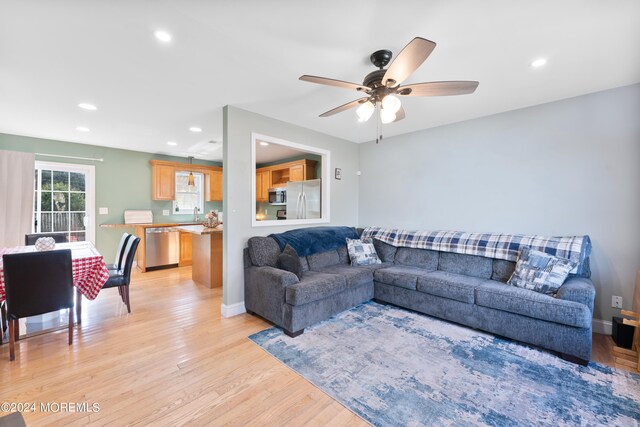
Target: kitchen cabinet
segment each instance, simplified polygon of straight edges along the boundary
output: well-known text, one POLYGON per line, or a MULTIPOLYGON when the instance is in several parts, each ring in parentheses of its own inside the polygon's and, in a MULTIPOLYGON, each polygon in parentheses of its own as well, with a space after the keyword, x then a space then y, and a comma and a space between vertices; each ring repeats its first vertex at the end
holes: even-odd
POLYGON ((298 165, 296 165, 289 168, 289 180, 292 181, 301 181, 305 180, 305 170, 306 166, 302 164, 298 165))
POLYGON ((172 165, 162 164, 158 164, 156 165, 152 164, 152 200, 175 200, 175 169, 172 165))
POLYGON ((268 202, 268 190, 271 185, 271 171, 268 169, 256 169, 256 201, 261 202, 268 202))
POLYGON ((195 173, 202 173, 205 178, 205 201, 222 201, 223 197, 222 168, 215 166, 208 166, 158 160, 150 160, 152 171, 152 200, 163 201, 171 201, 175 200, 175 174, 179 171, 191 171, 195 173))
POLYGON ((192 233, 180 231, 180 249, 179 266, 187 266, 192 265, 192 233))
POLYGON ((287 162, 258 169, 261 170, 269 170, 271 175, 270 188, 285 187, 287 182, 292 181, 300 181, 314 179, 316 178, 315 168, 317 163, 315 160, 302 159, 297 161, 287 162))
POLYGON ((223 202, 223 181, 222 170, 214 170, 205 173, 205 201, 216 201, 223 202))

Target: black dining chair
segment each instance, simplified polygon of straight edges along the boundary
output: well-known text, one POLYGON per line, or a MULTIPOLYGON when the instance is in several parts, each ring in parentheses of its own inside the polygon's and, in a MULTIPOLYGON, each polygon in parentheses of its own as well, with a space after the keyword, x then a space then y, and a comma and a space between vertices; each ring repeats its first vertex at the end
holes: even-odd
POLYGON ((59 250, 3 255, 4 272, 10 347, 10 361, 15 360, 15 341, 19 341, 19 319, 69 308, 68 342, 70 346, 73 342, 73 318, 74 294, 71 249, 59 250))
POLYGON ((121 265, 124 266, 125 259, 124 258, 124 251, 126 247, 129 240, 137 236, 127 233, 123 233, 118 246, 114 262, 113 264, 107 264, 107 268, 110 270, 119 270, 121 265))
POLYGON ((127 307, 128 313, 131 313, 129 291, 130 279, 133 262, 135 258, 135 254, 140 241, 140 238, 130 234, 123 247, 122 252, 121 261, 116 260, 116 269, 109 269, 109 278, 103 286, 103 289, 107 288, 118 287, 121 298, 123 302, 127 307))
POLYGON ((1 303, 0 301, 0 345, 3 344, 3 336, 7 329, 7 320, 6 305, 6 301, 2 301, 1 303))
POLYGON ((35 245, 36 240, 42 237, 50 237, 54 239, 56 243, 64 243, 68 242, 67 234, 53 233, 36 233, 34 234, 25 234, 25 245, 30 246, 35 245))

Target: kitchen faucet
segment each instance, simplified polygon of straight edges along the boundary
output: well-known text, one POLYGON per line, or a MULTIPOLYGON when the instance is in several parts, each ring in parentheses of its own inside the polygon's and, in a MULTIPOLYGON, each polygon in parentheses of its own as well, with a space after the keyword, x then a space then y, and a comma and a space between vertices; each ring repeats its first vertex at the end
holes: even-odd
POLYGON ((199 210, 197 206, 195 207, 194 208, 194 222, 199 222, 198 212, 199 210))

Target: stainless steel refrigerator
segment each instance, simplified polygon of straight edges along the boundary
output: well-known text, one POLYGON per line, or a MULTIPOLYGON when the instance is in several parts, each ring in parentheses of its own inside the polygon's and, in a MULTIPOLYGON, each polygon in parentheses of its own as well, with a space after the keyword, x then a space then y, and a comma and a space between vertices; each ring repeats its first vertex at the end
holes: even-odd
POLYGON ((287 219, 312 219, 321 217, 321 179, 303 181, 289 181, 286 185, 287 214, 287 219))

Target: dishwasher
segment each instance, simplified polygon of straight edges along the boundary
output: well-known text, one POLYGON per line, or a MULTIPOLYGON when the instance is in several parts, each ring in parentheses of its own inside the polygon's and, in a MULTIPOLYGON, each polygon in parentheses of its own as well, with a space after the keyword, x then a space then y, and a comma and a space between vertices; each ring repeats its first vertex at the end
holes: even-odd
POLYGON ((179 245, 180 233, 177 229, 170 227, 159 227, 157 228, 147 228, 145 232, 145 248, 146 268, 147 270, 160 268, 177 267, 179 262, 179 245))

